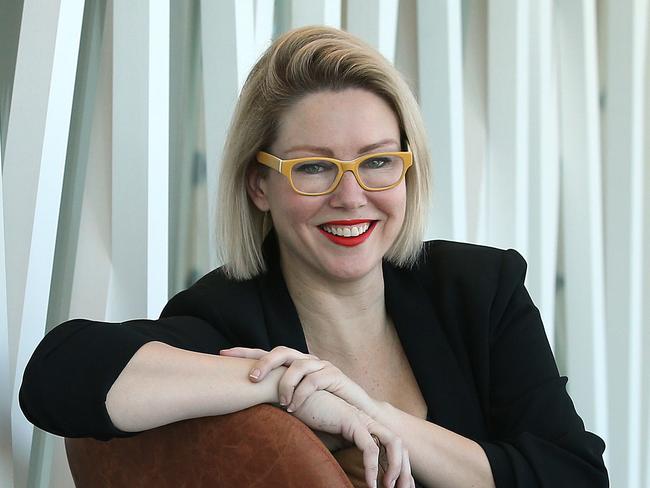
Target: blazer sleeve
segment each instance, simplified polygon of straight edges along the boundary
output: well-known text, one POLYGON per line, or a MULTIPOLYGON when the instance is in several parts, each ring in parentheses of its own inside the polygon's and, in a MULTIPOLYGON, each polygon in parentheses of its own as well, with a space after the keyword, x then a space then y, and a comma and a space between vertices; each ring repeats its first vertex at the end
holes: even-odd
POLYGON ((489 412, 486 412, 490 434, 490 441, 478 441, 487 454, 497 488, 518 487, 522 488, 570 486, 576 488, 609 487, 607 471, 603 462, 604 443, 600 438, 586 430, 566 390, 567 378, 560 376, 538 312, 524 286, 526 263, 516 251, 509 250, 504 253, 501 267, 498 290, 494 298, 490 314, 490 356, 489 361, 490 391, 489 412))
POLYGON ((108 391, 126 365, 139 348, 150 341, 159 341, 182 349, 215 354, 222 348, 231 347, 231 343, 224 337, 213 317, 202 317, 205 308, 189 289, 174 297, 168 304, 159 320, 134 320, 122 323, 109 323, 78 319, 68 321, 52 329, 38 345, 26 367, 19 395, 20 406, 27 419, 39 428, 54 434, 66 437, 93 437, 100 440, 107 440, 114 437, 129 437, 137 433, 120 431, 112 423, 106 409, 105 402, 108 391))

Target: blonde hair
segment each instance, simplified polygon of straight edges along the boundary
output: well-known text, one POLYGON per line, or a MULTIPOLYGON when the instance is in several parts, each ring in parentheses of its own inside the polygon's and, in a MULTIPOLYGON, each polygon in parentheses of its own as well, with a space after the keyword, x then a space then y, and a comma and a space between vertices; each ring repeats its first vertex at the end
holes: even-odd
POLYGON ((385 256, 387 260, 398 266, 405 267, 414 264, 421 250, 430 192, 430 159, 423 122, 414 96, 399 72, 377 51, 349 33, 332 28, 320 26, 311 26, 292 30, 279 37, 264 53, 252 69, 243 87, 230 125, 221 168, 218 197, 217 239, 220 257, 228 276, 241 280, 252 278, 266 269, 262 249, 263 240, 271 228, 270 218, 258 209, 249 198, 246 189, 247 170, 255 161, 255 156, 258 151, 269 147, 275 139, 282 115, 303 96, 319 91, 363 88, 383 98, 393 109, 399 121, 401 136, 407 140, 413 153, 414 164, 406 174, 407 205, 405 219, 397 238, 385 256))

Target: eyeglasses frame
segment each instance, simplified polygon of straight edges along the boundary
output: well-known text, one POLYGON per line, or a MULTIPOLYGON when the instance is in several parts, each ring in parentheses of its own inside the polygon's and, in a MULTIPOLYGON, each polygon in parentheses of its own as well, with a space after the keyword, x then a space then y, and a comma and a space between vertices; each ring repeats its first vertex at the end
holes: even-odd
POLYGON ((337 188, 344 174, 348 171, 352 172, 358 184, 366 191, 384 191, 398 186, 403 180, 408 169, 412 166, 413 156, 409 147, 407 151, 384 152, 367 154, 349 161, 339 160, 335 158, 314 156, 284 160, 264 151, 257 152, 256 157, 257 162, 277 171, 285 176, 288 180, 293 190, 300 195, 309 196, 319 196, 331 193, 337 188), (310 193, 301 191, 296 188, 292 180, 291 173, 293 166, 307 161, 326 161, 335 164, 339 169, 338 174, 331 186, 327 191, 316 193, 310 193), (404 162, 404 166, 400 178, 393 184, 385 187, 377 188, 369 188, 362 181, 358 171, 359 165, 365 160, 382 156, 399 156, 404 162))

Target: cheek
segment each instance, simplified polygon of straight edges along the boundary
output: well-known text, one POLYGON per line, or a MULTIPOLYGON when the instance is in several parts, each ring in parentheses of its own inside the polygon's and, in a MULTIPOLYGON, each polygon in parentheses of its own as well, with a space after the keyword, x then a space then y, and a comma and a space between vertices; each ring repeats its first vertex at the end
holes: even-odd
POLYGON ((381 202, 378 203, 386 214, 391 216, 401 224, 404 218, 406 210, 406 188, 403 182, 401 185, 384 193, 381 197, 381 202))
POLYGON ((307 197, 297 194, 290 189, 287 191, 283 191, 275 192, 269 200, 271 214, 277 227, 296 226, 303 224, 309 224, 314 216, 322 206, 317 197, 307 197))

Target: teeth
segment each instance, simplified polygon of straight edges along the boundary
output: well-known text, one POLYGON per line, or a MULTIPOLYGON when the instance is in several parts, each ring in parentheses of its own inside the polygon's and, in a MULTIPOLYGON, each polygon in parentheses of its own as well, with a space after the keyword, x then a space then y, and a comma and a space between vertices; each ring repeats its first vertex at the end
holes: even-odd
POLYGON ((357 224, 359 225, 344 226, 322 225, 323 230, 334 235, 346 237, 355 237, 365 233, 370 227, 370 223, 357 224))

